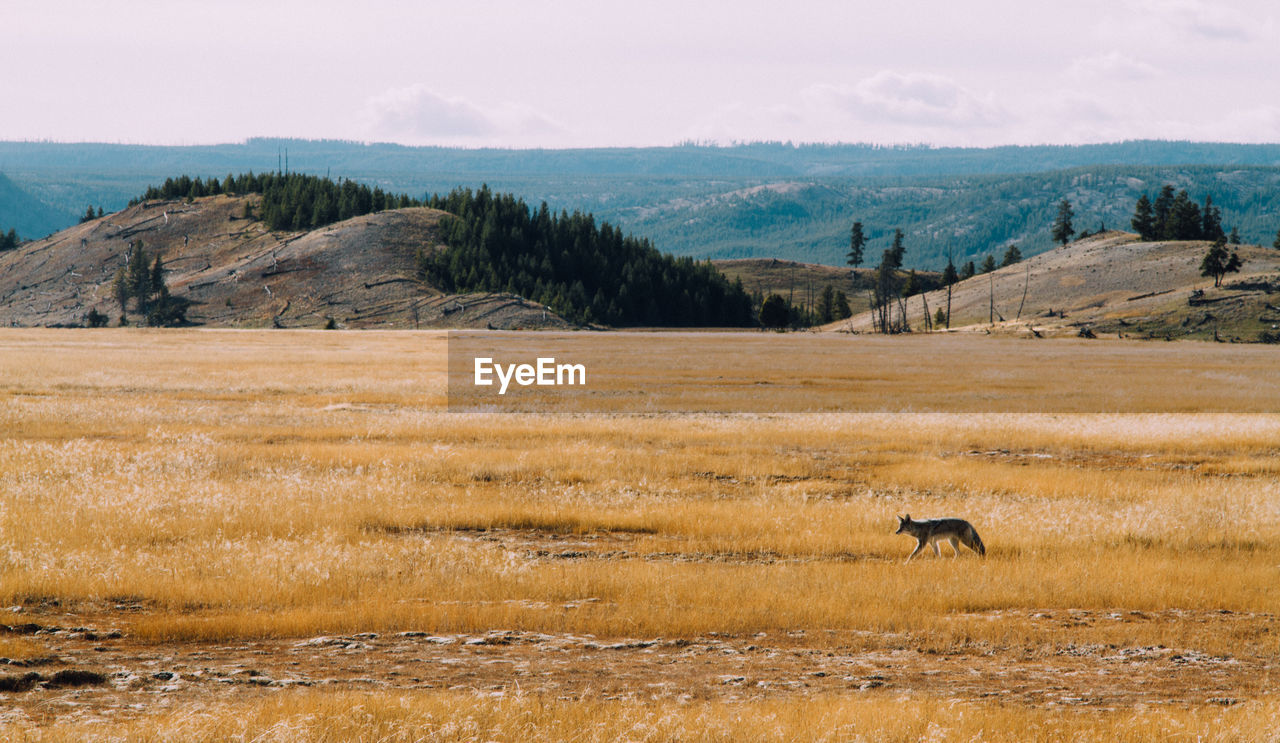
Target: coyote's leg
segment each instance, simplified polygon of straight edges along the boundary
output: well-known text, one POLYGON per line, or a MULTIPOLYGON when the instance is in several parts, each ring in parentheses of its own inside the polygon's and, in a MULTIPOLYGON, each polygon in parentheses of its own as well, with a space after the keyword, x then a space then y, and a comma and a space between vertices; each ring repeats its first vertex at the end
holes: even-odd
POLYGON ((948 538, 948 541, 953 550, 953 558, 958 557, 959 551, 959 543, 956 537, 953 536, 948 538))
POLYGON ((905 562, 910 562, 924 547, 927 542, 923 539, 919 539, 916 547, 908 557, 905 562))
POLYGON ((941 554, 937 539, 933 539, 929 541, 930 545, 935 554, 935 556, 940 558, 941 554))

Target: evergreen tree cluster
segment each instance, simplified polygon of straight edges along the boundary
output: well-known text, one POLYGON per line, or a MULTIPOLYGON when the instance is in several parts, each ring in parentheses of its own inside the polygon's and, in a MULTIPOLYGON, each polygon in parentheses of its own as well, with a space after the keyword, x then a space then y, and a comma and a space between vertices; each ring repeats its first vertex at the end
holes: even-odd
POLYGON ((262 200, 258 216, 272 230, 304 230, 316 228, 354 217, 391 209, 421 206, 423 202, 403 194, 397 195, 346 179, 335 182, 327 178, 297 173, 270 173, 256 174, 251 172, 237 176, 228 174, 224 180, 194 178, 184 175, 178 178, 169 178, 159 187, 150 187, 139 200, 131 201, 130 206, 144 200, 185 198, 191 199, 220 194, 262 194, 262 200))
POLYGON ((162 258, 157 254, 152 262, 141 241, 132 246, 126 264, 118 270, 113 282, 113 293, 121 309, 121 325, 125 324, 130 299, 136 300, 136 309, 149 326, 166 326, 181 325, 187 322, 185 313, 190 301, 171 295, 163 277, 162 258))
POLYGON ((848 297, 844 292, 827 283, 812 303, 792 304, 779 293, 771 293, 766 297, 752 297, 753 305, 758 306, 758 321, 763 327, 773 329, 812 327, 816 325, 823 325, 852 316, 852 311, 848 297))
POLYGON ((1175 195, 1173 186, 1166 183, 1153 203, 1144 192, 1137 201, 1131 226, 1145 241, 1164 240, 1225 240, 1227 236, 1223 229, 1220 210, 1213 203, 1212 196, 1206 196, 1202 206, 1196 204, 1184 188, 1175 195))
POLYGON ((597 225, 593 216, 581 212, 553 214, 545 202, 536 211, 511 194, 495 194, 486 186, 477 191, 457 188, 446 196, 432 196, 428 205, 454 215, 440 220, 444 249, 419 256, 419 265, 426 276, 447 291, 510 292, 543 304, 573 322, 628 326, 745 326, 754 324, 751 301, 739 282, 732 284, 712 265, 661 253, 647 240, 630 236, 606 222, 597 225))
POLYGON ((161 186, 149 186, 141 197, 130 200, 129 207, 148 200, 192 199, 224 193, 258 193, 262 192, 261 179, 265 176, 256 176, 251 172, 246 175, 242 175, 237 179, 229 174, 224 182, 212 177, 204 181, 200 177, 192 178, 185 174, 177 178, 167 178, 161 186), (236 183, 238 187, 227 187, 236 183))
POLYGON ((15 228, 10 228, 7 233, 0 232, 0 252, 16 249, 21 242, 18 236, 15 228))

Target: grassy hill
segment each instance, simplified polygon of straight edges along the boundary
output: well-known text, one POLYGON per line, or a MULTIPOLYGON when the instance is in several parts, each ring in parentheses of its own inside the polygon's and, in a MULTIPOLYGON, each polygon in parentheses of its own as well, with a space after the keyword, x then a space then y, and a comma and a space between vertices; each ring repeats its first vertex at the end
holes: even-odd
POLYGON ((172 176, 120 212, 83 223, 0 256, 0 322, 46 325, 99 324, 133 306, 148 324, 287 325, 523 327, 571 323, 669 327, 754 325, 750 297, 709 264, 672 256, 585 214, 553 214, 544 203, 536 211, 512 195, 461 189, 425 202, 354 183, 294 173, 245 174, 220 180, 172 176))
MULTIPOLYGON (((1051 250, 1014 265, 958 283, 952 288, 952 328, 1024 335, 1076 335, 1086 328, 1092 333, 1135 338, 1264 341, 1264 334, 1280 334, 1280 251, 1255 245, 1237 246, 1244 265, 1240 273, 1228 275, 1221 288, 1213 287, 1213 279, 1200 276, 1200 263, 1210 244, 1198 241, 1143 242, 1131 233, 1109 232, 1051 250)), ((907 300, 908 316, 914 328, 922 327, 923 304, 926 300, 931 311, 947 307, 945 289, 907 300)), ((871 315, 862 314, 827 329, 871 331, 871 315)))
MULTIPOLYGON (((874 268, 840 268, 826 265, 768 258, 737 259, 713 260, 712 264, 731 280, 740 280, 747 291, 762 297, 777 293, 797 307, 815 307, 824 288, 829 285, 845 293, 853 312, 858 313, 870 307, 870 293, 874 280, 874 268)), ((939 272, 919 272, 918 277, 927 286, 937 285, 942 278, 939 272)))
POLYGON ((113 280, 133 245, 141 243, 149 253, 161 255, 170 292, 192 302, 186 317, 196 324, 232 327, 324 327, 331 322, 341 327, 567 327, 567 323, 541 306, 505 293, 446 293, 419 279, 414 251, 434 245, 441 212, 425 208, 400 209, 357 217, 314 230, 293 232, 270 231, 262 221, 243 218, 246 202, 257 208, 262 197, 221 195, 192 200, 152 200, 71 228, 0 255, 0 325, 79 325, 91 309, 103 313, 115 324, 121 310, 112 293, 113 280))

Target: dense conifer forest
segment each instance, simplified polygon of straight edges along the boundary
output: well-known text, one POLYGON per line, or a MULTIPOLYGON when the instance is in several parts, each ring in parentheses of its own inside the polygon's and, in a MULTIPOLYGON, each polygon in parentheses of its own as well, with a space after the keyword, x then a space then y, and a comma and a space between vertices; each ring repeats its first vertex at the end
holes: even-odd
POLYGON ((350 180, 333 181, 327 178, 297 173, 271 173, 255 174, 251 172, 237 176, 228 174, 225 179, 210 178, 205 180, 184 175, 178 178, 168 178, 160 187, 151 187, 138 199, 131 201, 130 205, 145 200, 185 198, 191 199, 220 194, 262 194, 262 199, 257 216, 273 230, 308 230, 354 217, 390 209, 421 206, 423 202, 402 194, 397 196, 350 180))
POLYGON ((754 324, 751 301, 740 283, 732 284, 711 264, 661 253, 647 240, 623 234, 621 230, 581 212, 553 214, 545 202, 536 210, 510 194, 495 195, 485 186, 478 191, 460 188, 443 197, 433 197, 428 205, 455 215, 441 222, 445 250, 423 255, 420 264, 430 280, 452 291, 506 291, 538 301, 573 321, 625 326, 744 326, 754 324))

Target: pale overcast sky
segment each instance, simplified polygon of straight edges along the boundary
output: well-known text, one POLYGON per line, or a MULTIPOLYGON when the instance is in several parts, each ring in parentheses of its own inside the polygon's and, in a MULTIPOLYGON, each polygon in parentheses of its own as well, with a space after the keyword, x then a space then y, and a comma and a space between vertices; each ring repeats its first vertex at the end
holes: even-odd
POLYGON ((793 0, 789 2, 746 0, 563 0, 541 3, 519 0, 242 2, 5 0, 0 5, 0 139, 190 144, 238 141, 256 135, 470 146, 551 147, 669 145, 683 140, 914 143, 969 145, 1095 142, 1139 138, 1280 142, 1280 11, 1272 0, 1064 0, 1053 4, 1023 0, 793 0))

